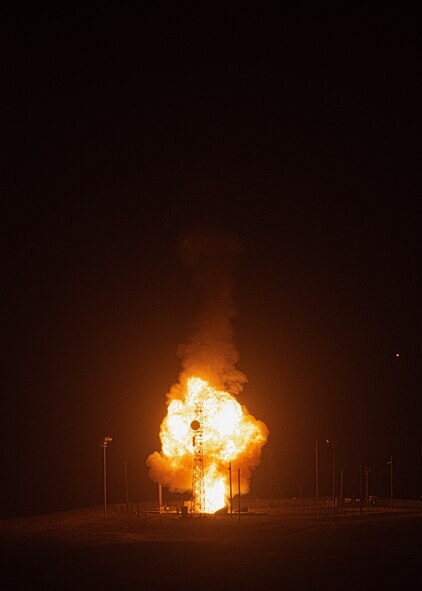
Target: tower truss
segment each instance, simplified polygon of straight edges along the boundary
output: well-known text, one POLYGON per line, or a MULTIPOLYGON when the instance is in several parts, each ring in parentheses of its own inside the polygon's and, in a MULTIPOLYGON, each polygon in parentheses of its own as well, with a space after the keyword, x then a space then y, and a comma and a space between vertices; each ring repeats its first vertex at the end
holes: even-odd
POLYGON ((195 403, 195 420, 190 424, 194 432, 192 441, 193 445, 193 465, 192 488, 191 513, 205 513, 205 495, 204 472, 203 434, 203 406, 202 402, 195 403))

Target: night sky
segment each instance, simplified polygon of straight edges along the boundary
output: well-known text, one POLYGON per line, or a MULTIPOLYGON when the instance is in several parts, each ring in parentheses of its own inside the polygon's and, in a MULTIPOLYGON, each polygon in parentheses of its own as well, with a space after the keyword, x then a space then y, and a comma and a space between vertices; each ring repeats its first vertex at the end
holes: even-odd
MULTIPOLYGON (((174 13, 144 16, 133 31, 80 33, 48 23, 23 29, 13 22, 3 35, 2 70, 2 317, 0 467, 0 515, 26 514, 102 504, 102 436, 114 436, 108 452, 110 502, 124 501, 124 463, 126 459, 132 500, 155 499, 157 487, 148 478, 145 457, 160 447, 158 430, 166 411, 166 394, 181 370, 176 348, 189 337, 195 308, 195 283, 176 253, 177 240, 191 230, 235 237, 243 247, 235 273, 234 301, 239 313, 233 323, 240 370, 249 378, 239 401, 269 426, 272 451, 273 496, 299 495, 314 496, 314 440, 320 440, 320 494, 330 495, 330 451, 322 440, 335 438, 338 467, 343 469, 345 493, 357 495, 359 462, 370 467, 371 493, 389 495, 389 456, 395 459, 397 496, 418 499, 422 493, 421 467, 422 421, 420 176, 421 147, 420 12, 300 17, 290 14, 228 11, 203 18, 174 13)), ((251 484, 253 495, 269 495, 269 462, 267 450, 251 484)))

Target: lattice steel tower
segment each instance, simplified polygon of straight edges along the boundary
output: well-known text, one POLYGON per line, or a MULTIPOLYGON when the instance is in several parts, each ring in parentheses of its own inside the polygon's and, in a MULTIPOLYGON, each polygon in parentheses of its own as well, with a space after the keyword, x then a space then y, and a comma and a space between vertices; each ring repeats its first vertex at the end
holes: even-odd
POLYGON ((191 512, 194 513, 205 513, 205 497, 204 474, 203 434, 203 404, 200 402, 195 404, 195 411, 196 419, 191 422, 191 427, 194 432, 192 441, 193 443, 193 466, 192 489, 191 512))

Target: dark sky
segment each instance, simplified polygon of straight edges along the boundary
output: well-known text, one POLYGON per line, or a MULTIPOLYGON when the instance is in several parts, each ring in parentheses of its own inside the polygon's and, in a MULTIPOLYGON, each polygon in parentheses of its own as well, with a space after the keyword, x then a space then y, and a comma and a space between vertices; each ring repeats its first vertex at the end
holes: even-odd
MULTIPOLYGON (((114 436, 109 452, 110 501, 124 500, 123 464, 127 459, 131 497, 139 500, 153 497, 156 489, 148 479, 145 458, 159 447, 158 429, 165 412, 165 395, 181 371, 176 346, 186 340, 191 326, 195 296, 191 278, 176 256, 176 240, 186 232, 197 228, 236 236, 244 248, 235 275, 235 301, 239 314, 233 323, 240 367, 250 379, 240 399, 256 417, 265 421, 271 431, 274 494, 297 495, 301 480, 304 494, 314 495, 314 439, 335 438, 338 463, 344 470, 346 494, 355 494, 359 461, 371 467, 371 486, 375 494, 388 495, 389 455, 395 456, 398 496, 417 498, 422 493, 420 449, 422 442, 421 308, 420 167, 421 152, 420 13, 348 14, 301 18, 293 14, 254 13, 199 16, 178 14, 144 15, 135 31, 66 31, 54 23, 22 27, 13 22, 3 33, 2 70, 2 346, 1 459, 0 513, 8 515, 101 504, 101 436, 114 436)), ((268 456, 252 481, 255 494, 268 495, 268 456)), ((329 451, 321 445, 321 493, 330 494, 329 451)))

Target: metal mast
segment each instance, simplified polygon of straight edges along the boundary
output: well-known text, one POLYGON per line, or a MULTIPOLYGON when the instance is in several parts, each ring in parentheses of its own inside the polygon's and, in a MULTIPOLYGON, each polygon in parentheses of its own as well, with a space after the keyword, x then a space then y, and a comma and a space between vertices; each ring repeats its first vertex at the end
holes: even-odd
POLYGON ((192 489, 191 513, 205 513, 205 497, 204 474, 203 434, 203 406, 202 402, 195 403, 195 413, 196 419, 191 422, 191 427, 194 432, 192 440, 194 453, 193 454, 193 466, 192 489))

